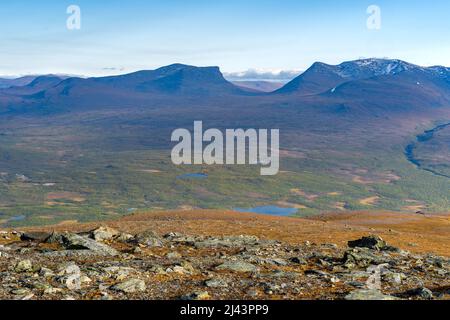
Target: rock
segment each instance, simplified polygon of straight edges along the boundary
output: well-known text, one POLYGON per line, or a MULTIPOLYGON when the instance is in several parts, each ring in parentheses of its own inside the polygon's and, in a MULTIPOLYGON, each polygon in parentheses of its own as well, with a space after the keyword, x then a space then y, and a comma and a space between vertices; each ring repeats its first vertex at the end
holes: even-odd
POLYGON ((346 251, 343 258, 344 265, 348 268, 353 268, 356 266, 363 267, 367 267, 371 265, 379 265, 388 262, 385 258, 375 255, 366 248, 356 248, 351 250, 346 251))
POLYGON ((166 271, 169 272, 174 272, 180 274, 189 274, 189 272, 182 267, 180 266, 175 266, 175 267, 167 269, 166 271))
POLYGON ((180 259, 182 257, 180 253, 176 252, 171 252, 166 255, 168 259, 180 259))
POLYGON ((104 244, 97 242, 94 240, 74 234, 67 233, 62 236, 62 240, 65 247, 70 250, 89 250, 99 255, 113 256, 117 256, 119 253, 114 249, 104 244))
POLYGON ((0 257, 4 258, 8 258, 11 256, 5 251, 10 251, 12 250, 8 247, 6 247, 2 245, 0 245, 0 257))
POLYGON ((149 271, 159 275, 165 275, 167 274, 166 270, 161 266, 155 265, 151 267, 149 271))
POLYGON ((136 236, 131 240, 137 244, 143 245, 147 247, 162 247, 164 244, 162 238, 157 235, 154 231, 150 230, 143 232, 136 235, 136 236))
POLYGON ((422 298, 423 299, 429 300, 433 299, 433 295, 432 291, 427 288, 423 287, 416 289, 412 291, 411 290, 411 294, 416 295, 422 298))
POLYGON ((209 293, 205 291, 206 292, 197 292, 184 296, 181 297, 181 300, 205 300, 210 299, 210 297, 209 293))
POLYGON ((309 263, 306 260, 306 259, 299 257, 293 257, 290 259, 290 263, 291 262, 295 264, 303 265, 307 265, 309 263))
POLYGON ((23 241, 35 241, 44 242, 52 235, 51 233, 43 232, 26 232, 28 233, 23 233, 20 238, 23 241))
POLYGON ((55 244, 62 244, 63 240, 62 239, 62 234, 57 232, 53 232, 45 241, 46 243, 55 244))
POLYGON ((321 277, 327 279, 330 277, 330 274, 326 272, 320 270, 316 270, 312 269, 313 270, 307 270, 303 273, 307 276, 314 276, 321 277))
POLYGON ((293 272, 288 272, 280 270, 275 270, 271 272, 271 273, 263 275, 264 277, 279 278, 289 278, 294 279, 298 277, 299 275, 299 273, 293 272))
POLYGON ((137 247, 134 248, 132 252, 135 254, 141 254, 142 253, 142 249, 141 248, 137 246, 137 247))
POLYGON ((48 258, 92 258, 100 256, 109 256, 105 252, 89 250, 61 250, 63 251, 59 251, 45 252, 43 255, 48 258))
POLYGON ((81 271, 79 267, 75 264, 73 263, 67 263, 60 266, 58 274, 60 276, 59 278, 59 282, 60 282, 66 286, 69 290, 79 290, 81 287, 82 282, 81 275, 81 271))
POLYGON ((398 299, 394 297, 389 295, 385 295, 381 292, 378 290, 372 290, 363 289, 359 290, 356 290, 352 292, 345 297, 345 300, 392 300, 396 300, 398 299))
POLYGON ((335 284, 340 282, 340 279, 336 277, 332 276, 333 277, 329 277, 331 278, 329 279, 332 284, 335 284))
POLYGON ((81 275, 80 280, 82 284, 89 283, 93 282, 92 281, 92 279, 85 275, 81 275))
POLYGON ((348 246, 351 248, 357 248, 355 247, 363 248, 367 248, 375 250, 381 250, 388 245, 386 243, 381 237, 373 235, 372 235, 371 236, 365 237, 362 238, 357 240, 351 241, 348 242, 348 246))
POLYGON ((146 286, 145 282, 139 279, 133 279, 126 281, 111 287, 112 290, 127 293, 143 292, 146 291, 146 286))
POLYGON ((96 229, 91 231, 90 232, 90 237, 96 241, 106 241, 111 240, 118 236, 119 236, 120 232, 112 228, 108 227, 100 227, 96 229))
POLYGON ((20 300, 24 301, 31 300, 35 295, 32 293, 29 294, 21 298, 20 300))
POLYGON ((51 295, 63 292, 63 289, 51 287, 48 288, 43 291, 44 295, 51 295))
POLYGON ((18 296, 24 296, 30 294, 30 290, 26 288, 18 288, 20 289, 15 289, 10 292, 12 294, 18 296))
POLYGON ((134 237, 133 235, 125 233, 120 233, 115 239, 116 241, 121 242, 127 242, 133 239, 134 237))
POLYGON ((108 277, 111 277, 118 281, 122 281, 126 279, 130 274, 136 271, 135 269, 128 267, 117 266, 113 266, 111 267, 107 267, 102 269, 108 274, 108 277))
POLYGON ((52 287, 49 284, 41 282, 36 282, 32 284, 32 288, 35 289, 44 291, 52 287))
POLYGON ((189 246, 195 246, 196 241, 198 241, 199 240, 195 237, 191 236, 184 236, 180 234, 176 233, 171 233, 173 234, 168 234, 164 236, 165 239, 176 244, 181 244, 189 246))
POLYGON ((407 278, 406 277, 406 275, 402 273, 398 273, 390 272, 383 275, 383 280, 387 282, 395 285, 399 285, 402 284, 403 279, 407 278))
POLYGON ((286 260, 279 258, 271 258, 264 260, 264 262, 272 265, 279 266, 285 266, 289 263, 286 262, 286 260))
POLYGON ((206 286, 212 288, 223 288, 228 287, 228 283, 225 280, 216 278, 211 278, 213 279, 206 280, 205 283, 206 286))
POLYGON ((31 261, 29 260, 22 260, 15 265, 14 270, 14 271, 18 273, 31 272, 33 271, 33 265, 31 261))
POLYGON ((48 278, 46 277, 51 277, 55 276, 54 272, 50 269, 49 268, 41 267, 40 272, 39 270, 39 274, 41 277, 48 278))
POLYGON ((208 248, 229 247, 227 248, 237 247, 254 246, 259 243, 259 238, 252 236, 244 236, 242 235, 237 237, 224 237, 220 239, 218 238, 210 238, 194 242, 194 246, 197 248, 208 248))
POLYGON ((176 267, 171 268, 171 271, 176 273, 183 274, 194 274, 195 272, 195 268, 189 262, 183 261, 180 265, 174 266, 176 267))
POLYGON ((9 251, 12 249, 3 245, 0 245, 0 251, 9 251))
POLYGON ((167 239, 171 241, 174 239, 180 238, 184 236, 183 235, 179 233, 175 232, 170 232, 172 233, 168 233, 163 236, 164 239, 167 239))
POLYGON ((253 272, 257 272, 258 268, 252 264, 246 262, 240 261, 228 261, 216 267, 216 270, 222 270, 229 271, 246 273, 253 272))

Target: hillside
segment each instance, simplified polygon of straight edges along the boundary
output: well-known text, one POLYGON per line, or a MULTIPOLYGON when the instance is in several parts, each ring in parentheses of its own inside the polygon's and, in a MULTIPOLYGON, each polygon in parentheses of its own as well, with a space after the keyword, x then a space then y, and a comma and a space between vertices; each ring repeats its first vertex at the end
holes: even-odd
POLYGON ((114 221, 101 223, 104 227, 98 228, 99 224, 66 224, 17 232, 3 231, 0 241, 0 271, 4 275, 0 280, 0 297, 4 299, 173 299, 196 300, 219 299, 302 299, 337 300, 450 299, 448 278, 450 249, 448 245, 450 221, 447 216, 404 215, 393 213, 366 213, 322 216, 319 220, 267 217, 241 213, 217 211, 185 211, 173 212, 139 213, 114 221), (384 240, 377 236, 365 237, 374 233, 383 235, 384 240), (380 266, 378 271, 372 270, 375 264, 380 266), (438 257, 437 253, 448 258, 438 257))

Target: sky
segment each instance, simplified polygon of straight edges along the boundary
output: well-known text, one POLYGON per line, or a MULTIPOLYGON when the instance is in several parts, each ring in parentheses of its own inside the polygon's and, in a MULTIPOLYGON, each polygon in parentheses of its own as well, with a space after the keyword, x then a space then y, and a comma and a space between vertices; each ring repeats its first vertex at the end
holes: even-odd
POLYGON ((173 63, 182 63, 200 66, 219 66, 223 72, 232 74, 259 73, 286 74, 307 69, 315 60, 333 64, 365 57, 378 57, 397 58, 421 65, 450 65, 450 0, 421 1, 415 0, 315 0, 86 0, 16 0, 0 2, 0 75, 46 74, 51 73, 90 76, 121 74, 144 69, 153 69, 173 63), (80 7, 81 26, 80 30, 68 30, 67 25, 67 9, 71 4, 80 7), (380 29, 368 29, 367 21, 371 15, 366 11, 372 4, 380 8, 380 29))

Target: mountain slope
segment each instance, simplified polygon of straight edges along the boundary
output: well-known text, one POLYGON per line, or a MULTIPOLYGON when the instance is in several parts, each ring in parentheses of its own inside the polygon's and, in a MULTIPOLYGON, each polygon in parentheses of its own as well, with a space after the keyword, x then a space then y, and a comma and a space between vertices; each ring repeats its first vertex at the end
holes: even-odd
POLYGON ((357 103, 364 104, 370 108, 375 108, 387 111, 398 110, 406 110, 411 111, 417 109, 427 109, 435 107, 446 107, 450 106, 450 82, 446 74, 439 75, 428 69, 423 69, 415 68, 393 74, 376 76, 371 78, 346 82, 330 90, 323 95, 333 99, 341 99, 354 104, 357 103))
POLYGON ((167 103, 174 100, 181 101, 185 99, 218 99, 230 96, 249 95, 253 94, 236 86, 224 79, 218 67, 197 67, 179 64, 175 64, 155 70, 141 71, 125 75, 94 78, 70 78, 60 81, 48 78, 39 78, 27 87, 8 90, 4 93, 23 96, 25 108, 29 106, 41 106, 49 108, 53 106, 67 108, 76 107, 81 108, 85 107, 89 108, 111 106, 138 106, 152 104, 156 101, 163 101, 167 103))
POLYGON ((33 81, 36 77, 37 76, 23 76, 25 77, 13 78, 14 79, 6 78, 0 78, 0 89, 4 89, 17 86, 23 86, 27 85, 33 81))
POLYGON ((442 67, 434 67, 426 68, 418 66, 399 60, 377 59, 363 59, 365 60, 349 61, 335 66, 317 62, 312 65, 307 71, 277 91, 276 93, 281 94, 310 95, 323 93, 328 90, 332 90, 344 83, 359 80, 364 80, 379 77, 389 77, 404 73, 412 75, 416 75, 418 80, 422 77, 433 77, 437 79, 449 79, 449 73, 448 68, 442 67))

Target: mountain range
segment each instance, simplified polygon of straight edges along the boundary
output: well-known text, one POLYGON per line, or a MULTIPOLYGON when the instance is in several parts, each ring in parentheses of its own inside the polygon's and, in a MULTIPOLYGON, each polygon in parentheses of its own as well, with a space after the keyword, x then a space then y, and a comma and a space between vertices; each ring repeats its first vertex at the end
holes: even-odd
POLYGON ((175 64, 149 71, 140 71, 124 75, 93 78, 46 76, 1 80, 0 84, 10 83, 11 87, 0 89, 0 110, 5 111, 29 110, 30 108, 35 111, 42 107, 49 109, 61 107, 71 108, 120 106, 124 107, 152 105, 156 101, 164 105, 164 101, 177 104, 186 100, 216 101, 220 99, 224 101, 241 97, 252 97, 258 101, 269 101, 281 98, 288 101, 309 103, 322 101, 329 105, 341 105, 347 103, 360 106, 364 104, 369 105, 373 108, 398 109, 416 107, 437 107, 450 105, 450 69, 446 67, 422 67, 399 60, 377 59, 366 59, 347 62, 335 66, 317 62, 302 74, 280 88, 272 92, 267 92, 267 85, 260 90, 257 85, 235 85, 224 78, 218 67, 198 67, 180 64, 175 64))

